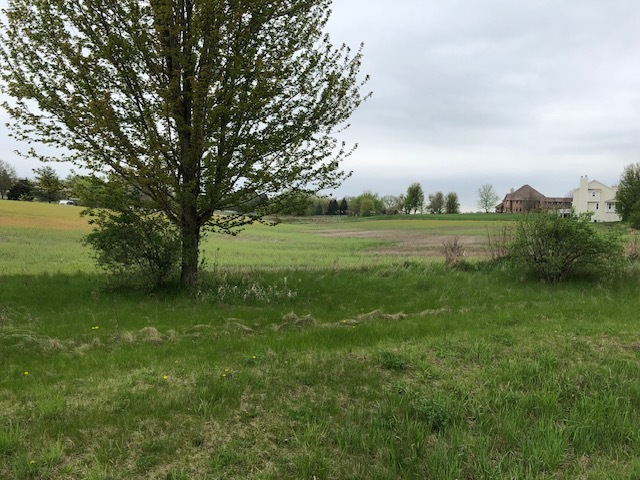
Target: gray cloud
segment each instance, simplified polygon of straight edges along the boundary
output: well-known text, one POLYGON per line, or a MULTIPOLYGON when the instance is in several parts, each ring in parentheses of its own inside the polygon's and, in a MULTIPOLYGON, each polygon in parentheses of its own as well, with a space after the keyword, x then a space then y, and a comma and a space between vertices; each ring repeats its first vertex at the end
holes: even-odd
POLYGON ((372 75, 370 85, 375 95, 354 117, 349 137, 362 146, 346 165, 356 173, 343 189, 355 194, 360 186, 389 193, 390 186, 404 190, 410 182, 422 177, 427 191, 446 184, 458 190, 465 203, 473 205, 477 186, 486 182, 517 187, 526 182, 551 196, 567 194, 583 173, 614 184, 624 165, 640 158, 640 65, 637 52, 640 42, 640 4, 634 1, 522 2, 457 0, 444 2, 403 0, 392 3, 376 0, 364 4, 347 0, 336 0, 330 27, 333 40, 344 40, 350 44, 365 43, 364 70, 372 75))
MULTIPOLYGON (((344 165, 355 174, 335 194, 354 195, 368 189, 384 194, 401 194, 412 181, 420 181, 426 191, 458 191, 464 206, 474 207, 477 188, 484 183, 493 183, 500 195, 527 182, 547 195, 564 195, 576 186, 581 174, 615 184, 625 165, 640 160, 640 4, 635 0, 583 0, 579 2, 540 0, 534 2, 455 0, 368 0, 333 0, 333 15, 328 27, 334 43, 346 43, 353 47, 365 42, 363 72, 372 75, 368 87, 375 93, 351 119, 352 127, 343 134, 345 140, 361 145, 344 165)), ((14 146, 0 130, 0 157, 10 161, 14 146)), ((32 167, 18 169, 29 173, 32 167)))

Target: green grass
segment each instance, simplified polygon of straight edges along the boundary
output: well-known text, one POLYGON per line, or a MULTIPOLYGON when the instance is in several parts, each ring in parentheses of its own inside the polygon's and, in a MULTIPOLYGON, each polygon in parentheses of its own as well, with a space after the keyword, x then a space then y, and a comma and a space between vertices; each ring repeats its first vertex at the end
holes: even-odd
MULTIPOLYGON (((87 262, 70 267, 55 260, 57 251, 68 260, 89 255, 76 241, 87 230, 80 224, 62 229, 14 226, 13 258, 1 257, 0 294, 0 478, 35 479, 221 478, 234 479, 567 478, 638 478, 640 474, 640 385, 637 374, 640 363, 638 277, 634 272, 612 284, 577 282, 551 286, 516 277, 505 269, 470 268, 466 271, 448 270, 439 260, 375 255, 380 239, 326 236, 326 224, 296 224, 251 228, 237 237, 208 238, 209 264, 198 292, 137 290, 110 284, 87 262), (19 269, 20 263, 31 257, 37 260, 19 269)), ((385 221, 339 221, 328 229, 391 229, 385 221)), ((425 234, 433 234, 432 225, 424 223, 425 234)), ((392 231, 404 229, 398 221, 392 231)))

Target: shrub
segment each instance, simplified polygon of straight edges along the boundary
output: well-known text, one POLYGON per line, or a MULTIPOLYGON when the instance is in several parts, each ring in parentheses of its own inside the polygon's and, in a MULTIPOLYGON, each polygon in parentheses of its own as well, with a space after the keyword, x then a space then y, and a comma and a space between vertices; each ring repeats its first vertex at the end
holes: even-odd
POLYGON ((100 267, 116 275, 139 275, 159 286, 165 285, 167 279, 177 268, 180 259, 181 245, 178 229, 162 214, 139 208, 130 207, 117 210, 87 210, 82 213, 91 216, 90 224, 94 225, 94 230, 84 238, 84 242, 93 248, 95 260, 100 267))
POLYGON ((574 215, 563 217, 553 212, 526 214, 517 222, 514 232, 514 239, 510 248, 512 257, 516 263, 522 265, 542 280, 555 283, 575 275, 605 276, 614 272, 622 266, 624 258, 624 246, 621 229, 613 228, 595 228, 588 215, 574 215))

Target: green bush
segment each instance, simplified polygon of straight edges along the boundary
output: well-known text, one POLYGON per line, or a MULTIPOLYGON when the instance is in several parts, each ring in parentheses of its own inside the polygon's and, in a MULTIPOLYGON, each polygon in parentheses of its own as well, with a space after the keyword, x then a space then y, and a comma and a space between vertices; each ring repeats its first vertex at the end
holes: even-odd
POLYGON ((574 215, 563 217, 553 212, 525 214, 516 224, 512 243, 510 247, 511 257, 515 262, 531 272, 538 278, 553 284, 573 276, 589 276, 606 277, 620 269, 624 261, 624 244, 621 230, 617 228, 601 227, 597 228, 591 223, 589 215, 574 215))
POLYGON ((122 276, 138 275, 158 286, 163 286, 171 274, 177 270, 181 252, 180 236, 177 228, 162 214, 139 208, 130 207, 117 210, 91 209, 84 212, 92 218, 89 222, 96 228, 84 238, 84 242, 93 248, 95 260, 100 267, 114 274, 122 276))

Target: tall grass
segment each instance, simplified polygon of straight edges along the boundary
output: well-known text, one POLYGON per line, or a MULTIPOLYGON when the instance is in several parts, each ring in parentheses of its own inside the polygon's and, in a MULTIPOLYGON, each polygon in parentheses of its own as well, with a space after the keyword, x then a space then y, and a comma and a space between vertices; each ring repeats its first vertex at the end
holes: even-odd
POLYGON ((34 272, 6 271, 0 276, 0 478, 35 479, 327 478, 382 479, 411 478, 637 478, 640 474, 640 385, 636 379, 640 364, 638 278, 632 275, 611 284, 576 282, 552 286, 517 278, 499 269, 450 270, 443 263, 393 257, 369 263, 350 260, 350 255, 368 258, 369 240, 314 235, 315 226, 287 225, 278 230, 257 228, 229 247, 248 258, 228 266, 223 247, 197 292, 133 290, 107 283, 93 269, 59 270, 45 246, 65 246, 71 236, 81 237, 81 227, 56 238, 47 227, 39 234, 17 229, 43 267, 34 272), (281 266, 272 261, 286 249, 271 248, 270 243, 298 247, 281 266), (312 253, 328 247, 339 262, 312 253))

